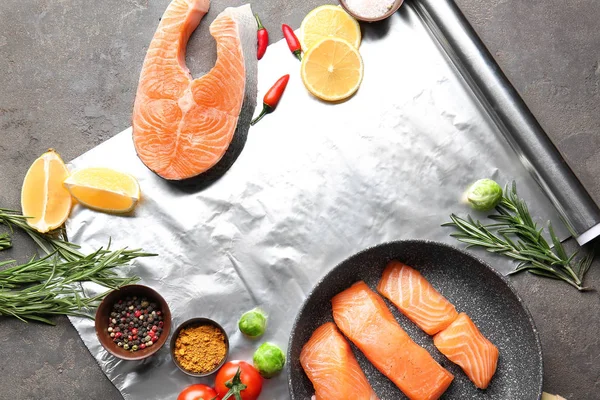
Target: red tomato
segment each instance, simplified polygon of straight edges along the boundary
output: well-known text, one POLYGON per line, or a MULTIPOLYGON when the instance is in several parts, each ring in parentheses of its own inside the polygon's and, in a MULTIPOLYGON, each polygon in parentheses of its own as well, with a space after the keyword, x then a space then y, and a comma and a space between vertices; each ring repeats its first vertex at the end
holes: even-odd
POLYGON ((177 398, 177 400, 209 400, 218 399, 217 394, 214 389, 206 385, 200 384, 195 384, 190 386, 189 386, 182 391, 177 398))
POLYGON ((236 395, 238 392, 242 400, 257 400, 262 390, 262 383, 263 379, 254 367, 246 362, 242 361, 230 361, 223 365, 223 367, 218 371, 215 382, 215 389, 220 397, 226 399, 230 398, 239 400, 236 395), (239 369, 240 372, 239 379, 235 379, 239 369))

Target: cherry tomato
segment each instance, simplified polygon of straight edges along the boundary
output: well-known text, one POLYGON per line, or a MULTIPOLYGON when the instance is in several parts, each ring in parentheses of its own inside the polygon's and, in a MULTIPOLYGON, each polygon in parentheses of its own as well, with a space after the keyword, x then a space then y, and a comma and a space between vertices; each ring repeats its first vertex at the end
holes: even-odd
POLYGON ((218 399, 217 394, 214 389, 206 385, 200 384, 195 384, 190 386, 189 386, 182 391, 177 398, 177 400, 209 400, 218 399))
POLYGON ((263 379, 255 368, 249 363, 242 361, 230 361, 223 365, 223 367, 218 371, 215 382, 215 389, 220 397, 224 399, 247 400, 257 400, 261 392, 263 379))

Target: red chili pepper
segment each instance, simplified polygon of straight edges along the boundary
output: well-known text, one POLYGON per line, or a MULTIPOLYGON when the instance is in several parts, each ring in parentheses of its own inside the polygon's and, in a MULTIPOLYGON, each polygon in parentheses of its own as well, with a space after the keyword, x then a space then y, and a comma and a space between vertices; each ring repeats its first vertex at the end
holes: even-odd
POLYGON ((255 125, 259 121, 266 115, 274 111, 282 96, 289 80, 290 75, 287 74, 283 76, 268 90, 263 99, 263 108, 260 114, 253 120, 252 119, 251 125, 255 125))
POLYGON ((257 35, 257 45, 258 43, 257 52, 257 59, 260 60, 264 55, 266 51, 269 42, 269 38, 268 31, 264 27, 261 22, 257 14, 255 14, 255 18, 257 22, 258 26, 257 35))
POLYGON ((302 50, 301 45, 299 40, 290 26, 282 23, 282 31, 287 43, 290 50, 301 62, 302 58, 302 54, 301 56, 302 50))

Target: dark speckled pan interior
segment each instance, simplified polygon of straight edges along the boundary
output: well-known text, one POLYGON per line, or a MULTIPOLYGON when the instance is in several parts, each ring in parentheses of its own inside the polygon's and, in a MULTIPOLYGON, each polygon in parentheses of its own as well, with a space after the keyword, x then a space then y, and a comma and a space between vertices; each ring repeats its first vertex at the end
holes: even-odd
MULTIPOLYGON (((426 348, 439 363, 455 375, 455 380, 441 399, 473 399, 532 400, 541 398, 543 369, 541 348, 536 329, 528 311, 506 280, 485 263, 466 253, 448 245, 434 242, 416 240, 387 243, 366 250, 351 257, 337 266, 317 284, 303 305, 295 320, 288 348, 288 369, 290 395, 292 400, 310 400, 314 391, 299 362, 299 355, 303 346, 317 327, 328 321, 332 321, 330 299, 356 281, 363 280, 374 289, 388 260, 397 259, 419 270, 423 275, 437 290, 454 304, 459 312, 466 312, 485 336, 499 348, 500 356, 497 372, 487 390, 479 390, 472 384, 458 366, 453 364, 437 351, 430 337, 419 329, 386 300, 386 302, 400 324, 416 342, 426 348)), ((381 400, 407 399, 393 383, 375 369, 361 353, 352 345, 354 353, 371 384, 381 400)))

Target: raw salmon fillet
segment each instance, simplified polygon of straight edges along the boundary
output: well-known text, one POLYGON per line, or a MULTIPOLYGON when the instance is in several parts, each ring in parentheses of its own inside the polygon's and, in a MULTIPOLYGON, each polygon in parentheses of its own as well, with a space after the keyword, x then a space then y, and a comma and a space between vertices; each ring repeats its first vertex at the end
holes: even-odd
POLYGON ((460 313, 456 320, 448 327, 434 336, 434 344, 448 359, 460 366, 469 378, 478 388, 483 389, 487 388, 496 370, 499 356, 499 352, 496 346, 486 339, 469 317, 464 313, 460 313))
POLYGON ((256 25, 250 7, 228 8, 219 15, 210 26, 210 33, 216 39, 217 57, 216 64, 205 76, 194 80, 185 64, 185 56, 188 39, 208 10, 210 0, 173 0, 165 12, 149 47, 142 69, 135 101, 133 117, 133 139, 138 156, 147 167, 165 179, 180 180, 196 176, 216 165, 226 152, 234 136, 245 95, 248 75, 257 72, 248 66, 256 63, 256 25))
POLYGON ((418 271, 398 261, 391 261, 386 268, 376 289, 390 301, 406 316, 429 335, 433 335, 447 327, 457 318, 458 314, 454 306, 438 292, 432 286, 418 271))
POLYGON ((313 384, 315 391, 316 400, 330 400, 334 399, 355 400, 378 400, 376 395, 356 360, 348 343, 332 322, 328 322, 316 329, 310 339, 304 346, 300 355, 300 362, 305 372, 313 384))
POLYGON ((445 391, 453 380, 453 375, 438 364, 425 349, 415 343, 399 325, 381 297, 370 289, 364 282, 360 281, 337 295, 332 300, 333 314, 334 320, 341 331, 361 350, 374 366, 392 381, 407 396, 412 400, 431 400, 438 399, 445 391))

